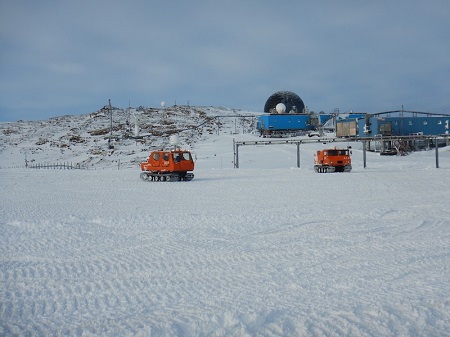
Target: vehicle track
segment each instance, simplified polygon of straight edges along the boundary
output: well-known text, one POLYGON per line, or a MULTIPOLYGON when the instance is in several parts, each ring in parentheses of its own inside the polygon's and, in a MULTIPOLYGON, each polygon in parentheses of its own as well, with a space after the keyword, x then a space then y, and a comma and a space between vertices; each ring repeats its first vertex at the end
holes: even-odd
MULTIPOLYGON (((41 335, 56 334, 79 335, 123 334, 184 335, 294 335, 329 336, 352 335, 364 336, 387 335, 446 335, 448 328, 450 259, 447 211, 437 179, 426 182, 402 179, 386 185, 379 172, 370 172, 361 179, 357 174, 323 175, 292 171, 285 174, 225 171, 223 180, 195 180, 188 184, 143 184, 133 176, 113 174, 119 193, 104 183, 110 181, 103 174, 91 173, 98 180, 51 180, 53 196, 44 199, 40 193, 41 183, 28 195, 14 194, 14 189, 9 189, 10 199, 2 201, 0 260, 0 333, 7 336, 16 333, 41 335), (62 199, 75 185, 79 191, 91 191, 91 197, 62 199), (432 184, 438 196, 419 194, 426 184, 432 184), (329 198, 334 190, 345 191, 340 198, 329 198), (412 182, 417 192, 406 196, 412 182), (260 190, 262 185, 270 192, 270 198, 260 190), (19 198, 24 198, 21 209, 16 206, 19 198), (234 177, 243 184, 230 184, 234 177), (137 190, 143 195, 136 199, 137 190), (108 203, 107 195, 115 201, 108 203)), ((42 174, 39 179, 51 179, 42 174)))

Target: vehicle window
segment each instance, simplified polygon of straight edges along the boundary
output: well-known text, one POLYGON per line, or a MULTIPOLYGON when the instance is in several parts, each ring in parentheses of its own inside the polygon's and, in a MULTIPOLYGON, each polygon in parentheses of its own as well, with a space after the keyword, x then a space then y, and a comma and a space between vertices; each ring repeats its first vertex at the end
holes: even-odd
POLYGON ((163 156, 164 161, 168 161, 169 159, 169 155, 166 153, 164 153, 163 156))
POLYGON ((181 153, 173 153, 172 156, 173 154, 173 159, 176 163, 180 162, 182 158, 180 154, 181 153))
POLYGON ((186 160, 191 160, 191 157, 189 152, 184 152, 183 155, 183 159, 186 160))
POLYGON ((154 153, 153 155, 153 159, 157 161, 158 161, 160 156, 159 153, 154 153))

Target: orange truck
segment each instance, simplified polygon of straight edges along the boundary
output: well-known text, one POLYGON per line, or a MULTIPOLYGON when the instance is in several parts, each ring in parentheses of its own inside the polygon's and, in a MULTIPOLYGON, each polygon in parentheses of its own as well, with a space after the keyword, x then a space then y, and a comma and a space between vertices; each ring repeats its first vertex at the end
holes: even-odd
POLYGON ((352 168, 351 163, 351 159, 350 155, 351 153, 349 149, 338 149, 335 147, 332 149, 326 149, 318 151, 314 155, 314 168, 315 172, 320 173, 346 172, 350 172, 352 168))
POLYGON ((148 157, 147 161, 140 164, 141 170, 140 178, 145 181, 189 181, 193 179, 195 175, 190 171, 194 171, 194 162, 191 154, 188 150, 174 149, 176 150, 164 151, 152 151, 148 157))

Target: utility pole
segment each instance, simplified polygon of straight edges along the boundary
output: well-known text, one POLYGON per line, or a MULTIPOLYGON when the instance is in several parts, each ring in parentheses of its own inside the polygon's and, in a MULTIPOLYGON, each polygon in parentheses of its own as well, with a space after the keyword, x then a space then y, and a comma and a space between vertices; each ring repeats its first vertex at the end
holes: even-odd
POLYGON ((113 149, 114 147, 111 142, 112 142, 112 110, 111 101, 109 98, 109 104, 108 108, 110 115, 110 136, 108 142, 108 147, 109 149, 113 149))

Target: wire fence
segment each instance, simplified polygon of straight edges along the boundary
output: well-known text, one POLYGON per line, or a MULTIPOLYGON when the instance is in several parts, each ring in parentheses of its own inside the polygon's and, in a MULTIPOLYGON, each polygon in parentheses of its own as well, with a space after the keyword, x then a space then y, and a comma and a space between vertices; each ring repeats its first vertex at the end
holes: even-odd
POLYGON ((88 169, 88 167, 87 166, 83 166, 79 164, 74 164, 71 162, 65 162, 59 163, 61 162, 58 162, 54 163, 40 163, 26 164, 25 168, 36 169, 44 169, 63 170, 84 169, 88 169))
POLYGON ((84 164, 68 162, 42 163, 25 163, 25 165, 1 166, 0 165, 0 169, 31 169, 54 170, 100 170, 118 170, 123 169, 135 166, 125 163, 121 163, 120 160, 116 163, 112 163, 109 165, 100 165, 84 164))
POLYGON ((68 162, 44 163, 26 163, 25 168, 28 169, 39 169, 60 170, 92 170, 103 169, 112 170, 116 169, 119 170, 126 167, 126 163, 122 163, 119 159, 116 163, 112 163, 109 165, 93 165, 68 162))

